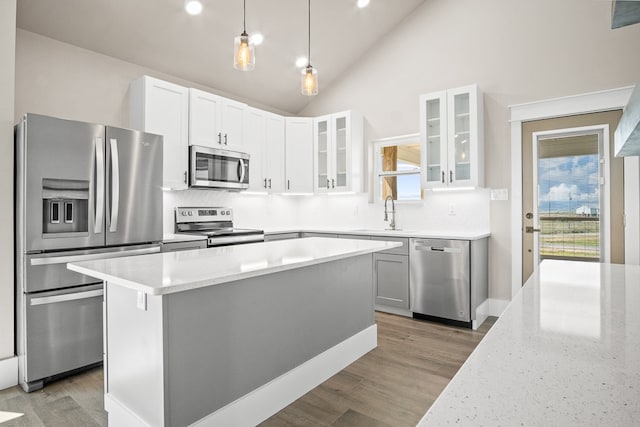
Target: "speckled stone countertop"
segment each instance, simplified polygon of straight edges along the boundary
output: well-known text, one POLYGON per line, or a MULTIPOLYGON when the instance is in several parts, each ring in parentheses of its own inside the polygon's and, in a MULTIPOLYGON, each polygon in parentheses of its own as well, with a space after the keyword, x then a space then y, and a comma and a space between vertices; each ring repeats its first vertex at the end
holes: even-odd
POLYGON ((532 276, 435 402, 420 422, 420 426, 640 426, 640 266, 545 260, 532 276))

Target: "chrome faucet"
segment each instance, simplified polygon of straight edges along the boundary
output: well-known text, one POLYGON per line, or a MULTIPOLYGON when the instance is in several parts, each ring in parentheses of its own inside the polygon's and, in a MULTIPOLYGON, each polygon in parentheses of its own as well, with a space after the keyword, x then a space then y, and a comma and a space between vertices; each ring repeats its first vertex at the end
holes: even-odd
POLYGON ((394 231, 396 226, 395 221, 395 206, 393 197, 390 195, 386 197, 385 202, 384 213, 385 213, 384 217, 384 221, 388 221, 388 217, 387 202, 389 200, 391 200, 392 204, 392 209, 391 214, 392 216, 390 224, 390 229, 394 231))

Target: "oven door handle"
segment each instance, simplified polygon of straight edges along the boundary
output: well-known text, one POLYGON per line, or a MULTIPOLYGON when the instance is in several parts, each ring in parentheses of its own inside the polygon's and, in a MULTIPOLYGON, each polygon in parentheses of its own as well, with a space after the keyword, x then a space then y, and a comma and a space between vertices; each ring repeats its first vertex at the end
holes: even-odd
POLYGON ((246 170, 246 165, 243 159, 241 159, 243 158, 239 159, 238 167, 239 173, 238 172, 239 178, 239 182, 241 183, 245 182, 244 181, 246 170))
POLYGON ((66 294, 43 297, 33 298, 30 301, 30 305, 33 306, 48 304, 71 301, 85 299, 95 297, 103 296, 103 289, 98 289, 96 290, 86 291, 66 294))

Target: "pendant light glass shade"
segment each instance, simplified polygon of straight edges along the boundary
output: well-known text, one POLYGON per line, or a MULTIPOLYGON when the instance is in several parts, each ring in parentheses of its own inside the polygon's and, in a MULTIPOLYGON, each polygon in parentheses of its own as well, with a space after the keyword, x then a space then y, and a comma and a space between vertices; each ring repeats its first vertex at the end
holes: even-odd
POLYGON ((318 77, 317 70, 310 65, 309 65, 303 69, 301 75, 301 90, 302 94, 308 96, 312 96, 317 95, 318 91, 318 77))
POLYGON ((308 0, 308 49, 307 64, 306 68, 302 70, 301 83, 301 94, 308 96, 312 96, 317 95, 318 91, 318 74, 316 69, 311 66, 310 60, 311 56, 310 51, 310 41, 311 31, 310 27, 311 21, 311 13, 310 8, 311 0, 308 0))
POLYGON ((252 71, 255 67, 255 44, 248 35, 246 31, 246 0, 243 0, 243 31, 240 36, 234 37, 234 68, 243 71, 252 71))
POLYGON ((243 32, 241 35, 234 38, 234 68, 243 71, 252 71, 255 67, 255 46, 246 32, 243 32))

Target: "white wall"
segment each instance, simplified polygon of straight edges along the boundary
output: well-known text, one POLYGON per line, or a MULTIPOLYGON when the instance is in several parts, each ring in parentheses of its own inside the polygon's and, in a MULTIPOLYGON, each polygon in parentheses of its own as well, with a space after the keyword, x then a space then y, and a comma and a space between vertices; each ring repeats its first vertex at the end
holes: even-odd
POLYGON ((13 313, 14 299, 14 267, 13 224, 13 156, 14 92, 16 9, 16 0, 2 0, 0 4, 0 69, 0 204, 0 268, 0 360, 14 356, 14 317, 13 313))
MULTIPOLYGON (((350 68, 350 72, 326 90, 321 89, 317 99, 302 111, 300 115, 315 115, 351 108, 358 110, 367 118, 366 140, 418 132, 418 95, 477 82, 484 93, 485 121, 485 182, 488 188, 510 188, 510 129, 508 121, 508 105, 620 87, 635 84, 640 75, 640 56, 636 54, 640 39, 640 24, 610 31, 611 2, 592 0, 547 0, 525 1, 501 0, 428 0, 372 50, 366 53, 350 68)), ((491 202, 490 293, 491 298, 511 299, 511 261, 510 202, 491 202)), ((318 68, 322 80, 322 64, 315 64, 318 68)))

